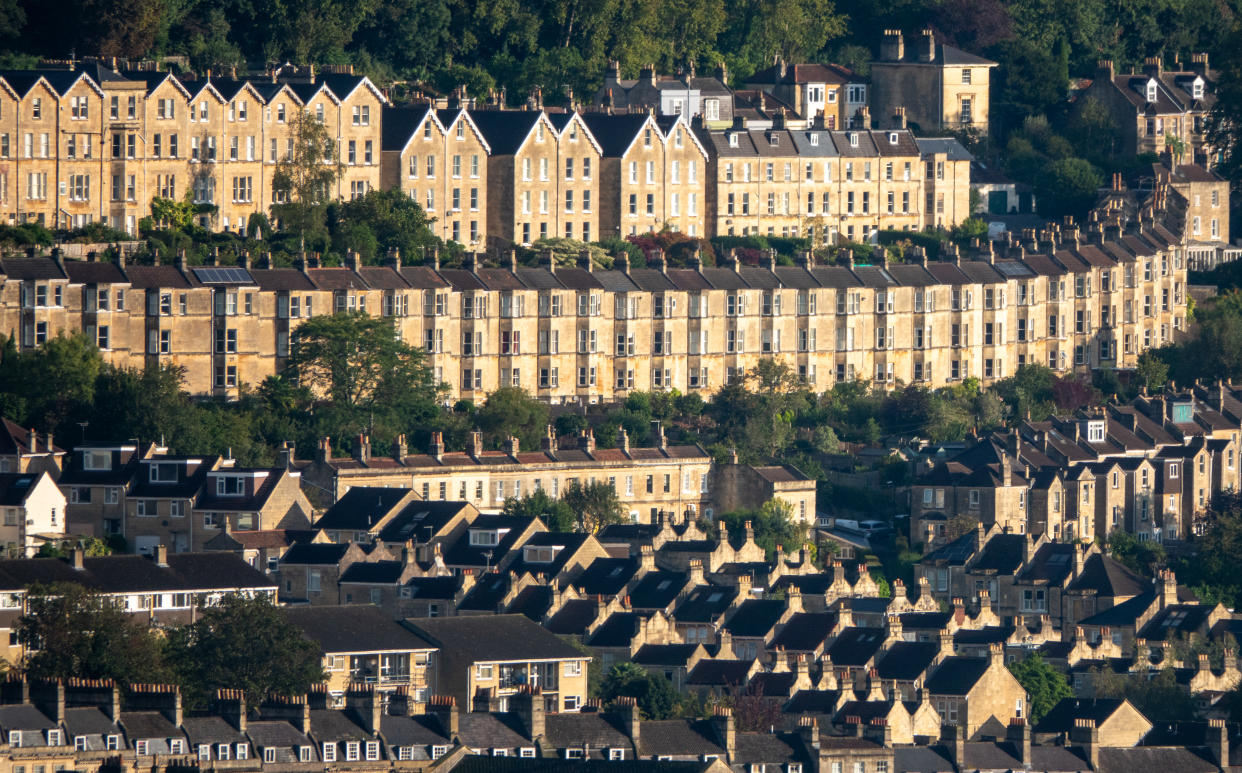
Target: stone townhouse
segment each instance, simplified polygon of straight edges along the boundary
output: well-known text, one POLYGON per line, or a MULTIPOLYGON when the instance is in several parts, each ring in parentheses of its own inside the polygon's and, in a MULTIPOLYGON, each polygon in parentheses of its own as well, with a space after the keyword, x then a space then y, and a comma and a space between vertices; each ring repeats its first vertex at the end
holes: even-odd
POLYGON ((40 434, 31 429, 22 428, 8 419, 0 418, 0 472, 37 472, 46 471, 55 478, 59 479, 66 451, 54 444, 51 433, 40 434))
POLYGON ((1106 538, 1114 529, 1128 532, 1142 540, 1175 541, 1192 538, 1214 496, 1239 488, 1238 435, 1242 413, 1233 387, 1222 383, 1211 387, 1197 385, 1189 391, 1139 397, 1130 405, 1113 404, 1042 422, 1028 422, 1008 433, 995 433, 920 475, 914 486, 912 535, 929 545, 941 543, 944 523, 952 516, 965 516, 1020 533, 1046 534, 1055 540, 1106 538))
POLYGON ((322 667, 327 675, 326 685, 330 695, 343 703, 347 688, 356 684, 372 685, 381 694, 389 696, 399 688, 405 688, 410 699, 416 703, 425 704, 428 698, 436 693, 436 647, 401 625, 375 606, 329 606, 295 607, 283 610, 286 618, 322 649, 322 667))
POLYGON ((1207 53, 1195 53, 1188 70, 1177 62, 1168 70, 1159 57, 1147 57, 1140 72, 1118 73, 1112 60, 1101 60, 1091 85, 1079 100, 1081 105, 1092 99, 1106 109, 1116 126, 1120 144, 1114 151, 1127 157, 1147 152, 1162 154, 1169 152, 1169 138, 1175 138, 1185 145, 1185 156, 1174 159, 1175 163, 1189 162, 1205 168, 1211 168, 1217 161, 1216 153, 1207 143, 1207 120, 1216 99, 1215 88, 1216 72, 1210 68, 1207 53))
POLYGON ((704 513, 711 505, 712 459, 702 448, 665 443, 662 430, 657 433, 658 443, 655 447, 631 447, 625 438, 618 449, 598 449, 589 433, 580 439, 576 447, 562 447, 549 428, 549 436, 540 450, 523 451, 515 438, 502 450, 484 450, 481 435, 473 433, 470 447, 461 452, 446 449, 437 432, 427 453, 410 453, 401 440, 396 444, 399 454, 391 458, 372 456, 367 436, 356 441, 353 457, 334 457, 325 437, 316 460, 296 464, 307 481, 339 500, 355 486, 398 487, 410 489, 424 501, 455 500, 467 502, 482 510, 499 511, 507 497, 519 497, 541 489, 557 498, 575 481, 583 484, 593 481, 611 484, 636 520, 653 523, 656 514, 704 513))
POLYGON ((987 134, 990 109, 990 74, 997 63, 936 41, 934 30, 924 29, 917 39, 907 41, 900 30, 886 30, 881 41, 879 57, 871 63, 871 109, 877 116, 892 116, 900 108, 904 108, 909 121, 925 132, 972 130, 987 134))
POLYGON ((598 187, 596 183, 600 154, 599 148, 576 114, 561 114, 556 123, 545 111, 475 110, 470 116, 490 150, 487 160, 487 236, 496 244, 530 244, 538 239, 561 236, 589 241, 598 237, 598 187))
POLYGON ((1133 367, 1141 350, 1171 341, 1183 325, 1186 299, 1183 200, 1177 191, 1162 186, 1149 195, 1124 233, 1115 220, 1094 218, 1085 233, 1071 226, 1053 226, 932 262, 917 253, 909 263, 864 265, 847 255, 840 265, 820 266, 807 258, 790 267, 744 265, 733 255, 706 267, 695 257, 678 269, 656 254, 641 268, 619 257, 611 270, 597 270, 584 259, 578 267, 520 266, 512 253, 499 265, 485 265, 472 253, 461 268, 441 268, 433 256, 422 266, 404 266, 395 254, 382 266, 363 266, 355 254, 342 267, 326 268, 310 257, 290 269, 270 269, 266 261, 229 266, 125 266, 68 269, 63 259, 11 258, 1 262, 0 328, 19 332, 20 346, 32 347, 61 331, 90 331, 109 361, 126 367, 161 361, 185 366, 189 391, 228 397, 274 373, 286 355, 292 327, 313 314, 358 310, 395 319, 403 337, 427 348, 434 376, 449 386, 451 396, 477 399, 500 386, 522 387, 553 403, 610 401, 638 389, 710 390, 750 371, 760 359, 775 358, 795 367, 815 390, 857 378, 938 386, 977 376, 987 384, 1033 362, 1064 372, 1081 367, 1133 367), (144 349, 132 316, 144 312, 146 333, 144 349))
POLYGON ((404 191, 430 214, 438 217, 432 227, 441 238, 468 246, 472 250, 484 249, 488 244, 487 181, 489 146, 465 109, 437 109, 427 106, 386 108, 382 114, 383 122, 381 187, 404 191))
POLYGON ((708 158, 705 150, 685 119, 679 116, 657 118, 651 113, 610 114, 606 113, 583 113, 582 118, 601 147, 599 220, 601 237, 626 236, 668 228, 692 236, 706 236, 703 178, 707 174, 708 158))
POLYGON ((822 115, 824 127, 830 130, 849 128, 856 112, 867 104, 867 85, 865 79, 843 65, 810 63, 795 64, 779 59, 773 66, 755 73, 745 81, 745 87, 770 93, 792 108, 793 115, 809 122, 822 115))
POLYGON ((359 196, 380 185, 380 109, 387 99, 369 80, 342 71, 316 77, 312 69, 273 71, 268 79, 238 80, 235 74, 182 78, 150 68, 118 71, 114 65, 55 63, 48 69, 4 72, 0 99, 11 102, 0 125, 0 201, 8 222, 39 221, 51 227, 77 227, 99 221, 134 234, 139 219, 149 214, 149 201, 156 196, 179 199, 189 190, 197 203, 215 205, 216 212, 200 216, 203 226, 243 232, 252 213, 266 212, 274 200, 271 185, 273 167, 289 148, 293 110, 307 109, 327 125, 340 150, 343 171, 333 196, 359 196), (288 81, 299 81, 297 89, 285 86, 288 81))

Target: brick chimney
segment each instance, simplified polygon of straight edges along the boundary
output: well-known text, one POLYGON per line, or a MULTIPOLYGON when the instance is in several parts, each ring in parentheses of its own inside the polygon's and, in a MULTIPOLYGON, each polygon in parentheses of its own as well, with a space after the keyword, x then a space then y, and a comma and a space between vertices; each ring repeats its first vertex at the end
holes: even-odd
POLYGON ((884 31, 881 42, 881 52, 880 57, 881 61, 894 62, 904 59, 904 40, 902 32, 897 29, 888 29, 884 31))
POLYGON ((930 63, 935 61, 936 46, 935 35, 933 29, 923 29, 921 35, 918 55, 920 63, 930 63))

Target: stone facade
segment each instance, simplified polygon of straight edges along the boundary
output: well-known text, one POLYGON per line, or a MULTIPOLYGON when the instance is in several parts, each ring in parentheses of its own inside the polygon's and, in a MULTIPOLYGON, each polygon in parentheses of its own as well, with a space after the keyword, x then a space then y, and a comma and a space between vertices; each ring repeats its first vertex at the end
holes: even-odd
POLYGON ((900 30, 886 30, 881 44, 879 57, 871 64, 872 99, 871 110, 878 116, 893 116, 902 107, 909 121, 925 132, 968 130, 988 134, 990 102, 990 74, 996 63, 936 41, 934 31, 925 28, 917 39, 907 41, 900 30))

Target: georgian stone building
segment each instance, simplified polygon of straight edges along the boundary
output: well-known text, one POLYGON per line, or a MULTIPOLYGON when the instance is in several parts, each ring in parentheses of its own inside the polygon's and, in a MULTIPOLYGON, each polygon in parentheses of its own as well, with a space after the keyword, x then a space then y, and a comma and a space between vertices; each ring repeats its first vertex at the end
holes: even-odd
POLYGON ((274 69, 268 77, 250 80, 206 72, 199 78, 181 78, 151 69, 121 71, 96 63, 86 67, 0 72, 0 218, 9 223, 38 222, 52 228, 72 228, 96 221, 135 234, 138 220, 150 214, 150 201, 157 196, 179 200, 189 191, 196 203, 215 205, 214 213, 200 215, 202 226, 244 232, 251 214, 266 213, 275 201, 271 180, 276 164, 291 148, 295 112, 304 109, 324 123, 339 148, 343 171, 332 194, 340 198, 360 196, 380 185, 380 110, 387 99, 368 79, 342 71, 316 76, 312 67, 274 69))

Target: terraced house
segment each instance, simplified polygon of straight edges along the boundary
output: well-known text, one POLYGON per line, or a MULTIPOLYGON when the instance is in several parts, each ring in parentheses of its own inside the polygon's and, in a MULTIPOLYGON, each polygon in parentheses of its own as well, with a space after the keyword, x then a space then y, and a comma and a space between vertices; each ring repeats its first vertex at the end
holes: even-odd
POLYGON ((422 266, 405 266, 396 254, 382 266, 363 266, 355 253, 340 267, 327 268, 310 258, 289 269, 271 269, 265 261, 235 266, 127 266, 43 258, 10 258, 0 261, 0 329, 21 330, 20 345, 33 348, 62 330, 89 332, 110 362, 129 367, 157 360, 185 366, 189 391, 227 397, 275 372, 285 363, 291 330, 311 315, 352 310, 396 318, 403 338, 423 344, 436 378, 448 385, 451 396, 477 399, 501 386, 522 387, 553 403, 611 401, 641 389, 714 390, 751 370, 761 358, 785 361, 817 391, 856 378, 940 386, 976 376, 987 385, 1029 362, 1055 369, 1133 367, 1142 350, 1172 341, 1184 323, 1186 300, 1185 200, 1173 187, 1159 184, 1126 221, 1112 209, 1080 231, 1075 225, 1033 231, 934 261, 915 251, 903 262, 819 264, 807 257, 788 267, 769 259, 756 267, 728 255, 712 266, 694 258, 678 269, 654 253, 644 268, 618 257, 611 270, 599 270, 584 258, 578 266, 520 265, 512 253, 498 265, 488 265, 471 253, 461 268, 440 267, 434 256, 422 266))
POLYGON ((257 79, 238 79, 234 72, 181 78, 152 68, 119 71, 115 63, 84 66, 66 62, 46 69, 0 72, 0 215, 7 223, 38 222, 54 228, 78 227, 99 221, 134 234, 138 219, 149 215, 152 197, 180 200, 188 190, 196 203, 215 205, 215 212, 201 215, 201 224, 212 229, 244 231, 251 214, 266 213, 277 198, 271 183, 275 164, 291 150, 294 110, 305 110, 325 124, 340 149, 343 171, 332 194, 340 198, 360 196, 380 185, 380 109, 388 100, 368 79, 340 70, 316 76, 313 68, 282 68, 257 79))
POLYGON ((1217 494, 1240 489, 1238 432, 1242 429, 1242 404, 1233 386, 1222 383, 1212 386, 1196 385, 1189 390, 1136 398, 1131 404, 1117 404, 1024 424, 1008 433, 993 433, 918 478, 914 487, 914 535, 931 546, 942 542, 947 519, 962 515, 1018 533, 1044 534, 1059 540, 1106 538, 1114 531, 1123 531, 1143 540, 1180 542, 1200 532, 1207 509, 1217 494))

